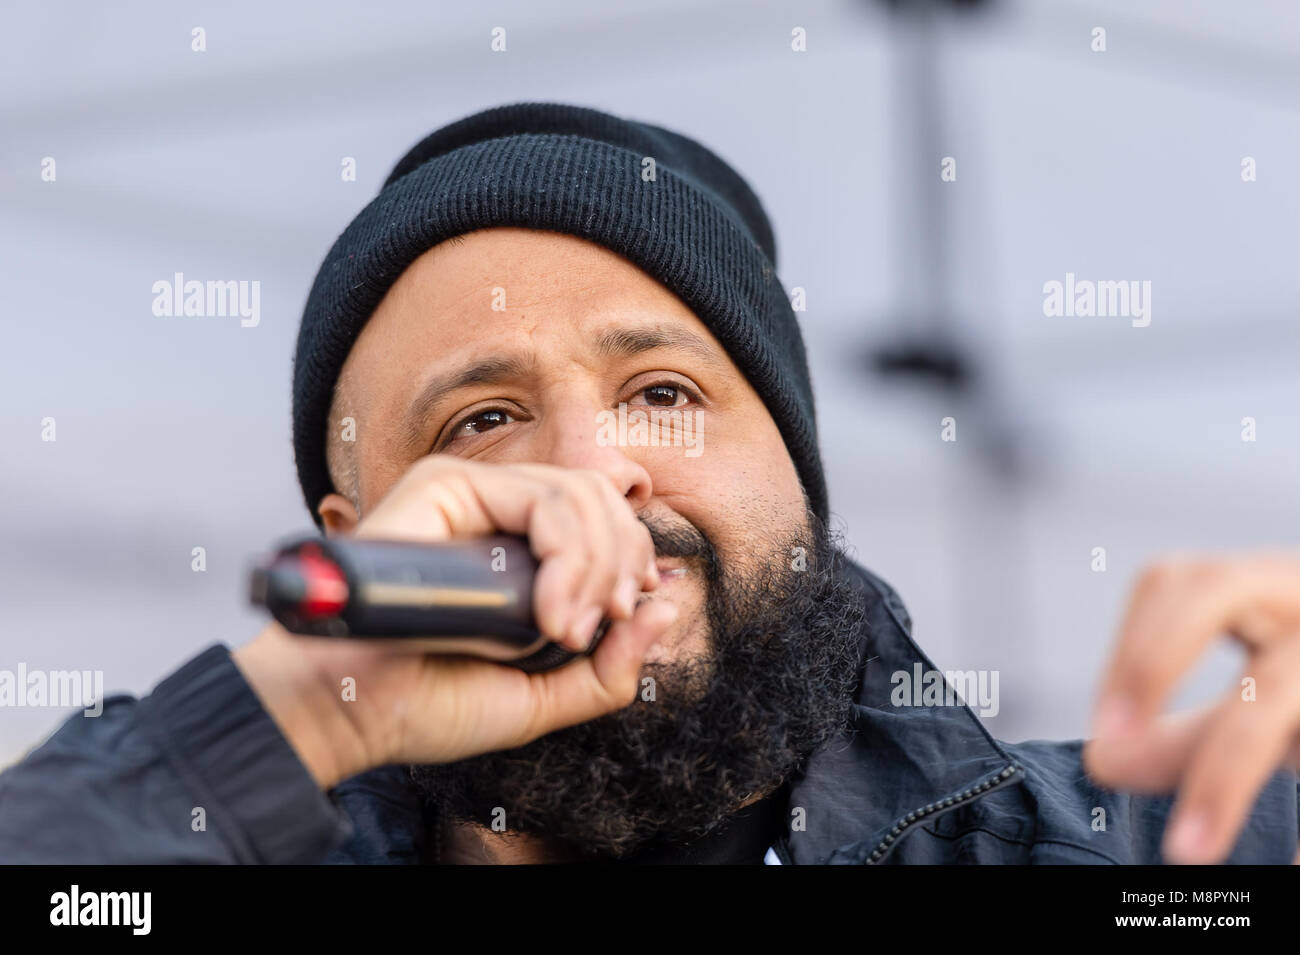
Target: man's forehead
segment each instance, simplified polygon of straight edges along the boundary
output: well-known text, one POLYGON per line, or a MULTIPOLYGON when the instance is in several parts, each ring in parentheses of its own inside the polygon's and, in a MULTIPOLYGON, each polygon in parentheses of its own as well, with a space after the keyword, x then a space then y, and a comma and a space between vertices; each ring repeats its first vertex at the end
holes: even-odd
POLYGON ((434 365, 444 371, 483 362, 529 364, 553 351, 563 338, 570 350, 581 348, 601 359, 673 347, 717 367, 733 367, 725 349, 692 311, 672 292, 636 266, 612 252, 583 239, 539 230, 500 228, 472 233, 453 247, 437 246, 408 269, 377 308, 344 363, 358 387, 370 379, 432 374, 434 365), (578 268, 576 257, 600 264, 598 268, 578 268))

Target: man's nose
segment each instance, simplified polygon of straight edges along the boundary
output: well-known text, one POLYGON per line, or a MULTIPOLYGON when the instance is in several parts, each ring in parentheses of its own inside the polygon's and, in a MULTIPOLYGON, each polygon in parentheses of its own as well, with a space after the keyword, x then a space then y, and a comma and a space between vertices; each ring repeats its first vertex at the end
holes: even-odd
POLYGON ((605 474, 628 500, 634 509, 639 510, 650 500, 653 490, 651 477, 645 467, 626 453, 627 449, 602 439, 602 430, 594 410, 589 414, 565 415, 562 420, 556 419, 546 430, 546 463, 563 467, 593 470, 605 474))

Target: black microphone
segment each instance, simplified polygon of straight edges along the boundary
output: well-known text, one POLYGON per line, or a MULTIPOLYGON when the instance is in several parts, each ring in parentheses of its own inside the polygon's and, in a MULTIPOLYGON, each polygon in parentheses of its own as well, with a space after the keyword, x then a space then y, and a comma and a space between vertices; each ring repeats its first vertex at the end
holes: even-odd
MULTIPOLYGON (((288 632, 311 636, 409 640, 412 649, 430 653, 468 655, 510 665, 531 673, 556 668, 578 656, 538 632, 533 615, 533 584, 539 565, 524 538, 499 535, 431 544, 367 539, 306 537, 289 542, 252 570, 249 595, 253 604, 265 608, 288 632)), ((586 653, 591 653, 610 623, 603 619, 586 653)))

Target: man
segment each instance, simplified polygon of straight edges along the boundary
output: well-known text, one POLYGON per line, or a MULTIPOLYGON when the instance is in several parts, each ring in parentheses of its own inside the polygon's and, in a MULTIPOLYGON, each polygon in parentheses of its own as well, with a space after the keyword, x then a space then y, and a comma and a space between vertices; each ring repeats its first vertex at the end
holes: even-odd
POLYGON ((540 562, 534 610, 541 631, 582 657, 541 675, 474 659, 421 656, 398 647, 290 636, 274 624, 235 654, 219 644, 196 656, 142 700, 113 696, 98 719, 75 717, 0 780, 0 861, 469 862, 579 861, 804 863, 1290 861, 1297 849, 1297 782, 1290 768, 1300 724, 1300 563, 1283 556, 1160 565, 1140 581, 1107 678, 1085 775, 1081 743, 995 742, 960 700, 898 698, 896 675, 935 670, 912 640, 907 612, 888 585, 846 559, 832 541, 804 350, 791 307, 776 277, 773 233, 756 197, 736 172, 697 143, 662 129, 571 106, 530 103, 485 111, 437 131, 414 148, 328 254, 310 294, 299 337, 294 380, 294 450, 307 503, 326 534, 433 542, 505 532, 525 536, 540 562), (1252 695, 1234 690, 1215 706, 1169 721, 1157 714, 1171 686, 1213 636, 1228 630, 1248 645, 1252 695), (593 631, 606 616, 613 624, 592 650, 593 631))

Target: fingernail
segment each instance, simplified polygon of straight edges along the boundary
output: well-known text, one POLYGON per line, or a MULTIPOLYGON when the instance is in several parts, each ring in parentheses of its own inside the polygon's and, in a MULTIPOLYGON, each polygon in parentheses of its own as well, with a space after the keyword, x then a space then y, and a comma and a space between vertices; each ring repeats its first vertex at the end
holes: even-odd
POLYGON ((1179 814, 1172 823, 1166 841, 1166 856, 1175 862, 1194 863, 1202 861, 1208 848, 1208 841, 1210 833, 1208 816, 1203 810, 1191 810, 1179 814))
POLYGON ((592 607, 579 617, 570 635, 577 650, 582 650, 587 648, 602 617, 601 609, 592 607))
POLYGON ((1128 734, 1133 728, 1135 717, 1135 708, 1129 700, 1121 697, 1113 697, 1103 702, 1099 709, 1095 723, 1094 737, 1121 737, 1128 734))

